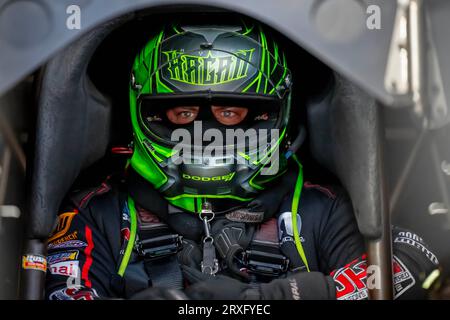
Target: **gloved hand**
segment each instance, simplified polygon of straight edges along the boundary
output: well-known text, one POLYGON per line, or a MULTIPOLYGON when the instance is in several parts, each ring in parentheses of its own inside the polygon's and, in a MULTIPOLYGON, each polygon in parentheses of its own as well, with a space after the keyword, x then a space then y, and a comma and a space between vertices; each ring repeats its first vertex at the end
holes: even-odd
POLYGON ((239 267, 237 266, 235 258, 241 254, 251 241, 254 235, 255 229, 255 225, 238 222, 230 221, 227 219, 216 219, 212 225, 211 229, 211 233, 214 239, 214 244, 220 256, 227 265, 229 270, 238 276, 243 279, 248 279, 248 275, 240 271, 239 267))
POLYGON ((439 265, 438 259, 419 236, 407 230, 395 227, 393 231, 394 274, 395 299, 426 299, 428 295, 427 290, 423 287, 428 278, 434 271, 438 269, 439 265))
POLYGON ((178 252, 177 257, 178 260, 181 265, 183 265, 194 268, 196 266, 200 265, 201 263, 202 258, 202 254, 201 250, 197 244, 193 241, 185 238, 183 240, 183 246, 182 250, 178 252))
POLYGON ((335 299, 335 287, 332 279, 318 272, 304 272, 295 274, 283 279, 277 279, 265 284, 248 284, 229 277, 219 275, 214 277, 210 276, 206 277, 198 271, 189 270, 189 276, 191 281, 198 281, 185 290, 186 295, 191 299, 204 300, 288 300, 335 299))
MULTIPOLYGON (((251 288, 248 284, 244 283, 232 278, 218 275, 207 280, 200 281, 192 285, 185 289, 185 293, 190 299, 199 300, 238 300, 245 299, 246 291, 251 288)), ((256 296, 254 299, 258 299, 256 296)))
POLYGON ((432 300, 450 300, 450 256, 446 256, 445 258, 440 261, 441 263, 439 270, 434 271, 428 278, 426 282, 423 287, 428 291, 428 298, 432 300))

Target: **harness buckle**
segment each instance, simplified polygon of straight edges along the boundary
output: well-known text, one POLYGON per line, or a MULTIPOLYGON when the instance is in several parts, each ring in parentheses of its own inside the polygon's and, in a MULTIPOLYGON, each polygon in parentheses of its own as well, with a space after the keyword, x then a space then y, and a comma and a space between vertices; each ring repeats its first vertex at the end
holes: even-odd
POLYGON ((287 272, 289 265, 289 259, 281 254, 271 253, 261 251, 257 250, 247 250, 243 253, 242 260, 244 265, 248 270, 249 272, 263 276, 270 277, 277 277, 286 272, 287 272))
POLYGON ((169 234, 167 235, 163 235, 152 238, 143 239, 138 242, 137 247, 138 253, 146 259, 154 260, 169 256, 175 254, 182 249, 183 246, 182 237, 177 234, 169 234))

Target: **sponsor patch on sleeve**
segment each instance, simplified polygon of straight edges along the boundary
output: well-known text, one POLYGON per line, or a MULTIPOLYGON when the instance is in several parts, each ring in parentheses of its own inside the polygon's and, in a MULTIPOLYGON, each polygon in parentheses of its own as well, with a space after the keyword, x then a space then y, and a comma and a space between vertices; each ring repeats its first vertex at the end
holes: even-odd
POLYGON ((52 254, 48 256, 47 257, 47 263, 50 265, 60 262, 67 261, 72 261, 77 259, 78 257, 79 251, 77 250, 73 250, 75 251, 59 252, 61 253, 52 254))
POLYGON ((394 295, 394 299, 396 299, 409 289, 415 285, 415 280, 411 273, 401 261, 400 259, 395 256, 393 258, 393 277, 394 295))
POLYGON ((415 234, 411 232, 403 232, 403 231, 398 233, 398 234, 394 239, 394 243, 400 243, 408 245, 416 248, 422 252, 433 264, 438 265, 439 263, 437 257, 424 245, 423 240, 422 238, 415 234))
POLYGON ((65 235, 57 239, 50 242, 48 243, 55 244, 60 244, 69 241, 73 240, 77 240, 78 238, 78 231, 73 231, 72 233, 65 235))
POLYGON ((50 264, 48 268, 51 274, 70 277, 77 278, 79 274, 79 261, 65 261, 61 262, 50 264))
POLYGON ((72 212, 66 212, 59 215, 58 218, 57 223, 52 235, 48 240, 48 242, 51 242, 61 237, 67 233, 71 225, 73 219, 78 212, 79 211, 74 211, 72 212))
MULTIPOLYGON (((336 296, 338 300, 362 300, 368 298, 367 279, 367 262, 363 256, 363 260, 359 262, 355 261, 336 271, 331 274, 336 284, 336 296)), ((416 282, 410 271, 407 268, 400 259, 395 256, 393 258, 393 275, 394 299, 396 299, 406 292, 409 289, 414 286, 416 282)))
POLYGON ((87 245, 87 243, 79 240, 70 240, 60 243, 49 243, 47 247, 48 250, 60 249, 65 248, 79 248, 86 247, 87 245))
POLYGON ((80 287, 73 287, 71 288, 65 288, 57 290, 53 292, 49 295, 49 300, 93 300, 98 297, 98 296, 97 292, 93 289, 88 289, 80 287))
POLYGON ((365 260, 366 256, 363 256, 361 261, 356 260, 342 268, 336 271, 331 274, 336 284, 336 298, 339 300, 362 300, 368 298, 368 291, 366 286, 367 272, 367 261, 365 260))

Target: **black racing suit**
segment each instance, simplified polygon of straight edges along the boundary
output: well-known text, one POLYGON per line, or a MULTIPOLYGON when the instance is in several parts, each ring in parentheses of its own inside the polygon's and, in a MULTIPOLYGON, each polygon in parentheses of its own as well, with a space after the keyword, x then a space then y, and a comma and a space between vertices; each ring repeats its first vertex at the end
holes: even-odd
MULTIPOLYGON (((48 242, 48 267, 46 285, 46 299, 57 299, 130 298, 138 292, 161 282, 161 273, 156 280, 145 271, 143 260, 134 244, 128 263, 124 265, 123 261, 129 247, 128 243, 133 237, 130 231, 130 215, 128 205, 128 193, 126 183, 117 183, 104 182, 101 186, 81 192, 74 193, 62 208, 56 228, 48 242)), ((305 182, 302 190, 299 209, 301 221, 298 225, 304 250, 311 277, 304 268, 300 268, 305 272, 303 292, 309 292, 305 299, 368 299, 367 268, 364 240, 358 229, 349 198, 342 189, 321 186, 305 182), (315 285, 320 281, 321 285, 315 285)), ((438 263, 434 254, 429 250, 420 237, 408 231, 393 228, 393 263, 395 298, 421 299, 426 297, 421 285, 427 275, 435 269, 438 263)), ((137 204, 139 218, 136 224, 152 222, 164 224, 158 215, 153 214, 166 204, 159 202, 140 201, 138 192, 131 195, 137 204)), ((287 197, 279 205, 278 214, 290 211, 291 198, 287 197)), ((201 239, 189 236, 189 231, 185 231, 185 245, 200 244, 201 239)), ((184 252, 186 256, 191 257, 202 251, 198 245, 197 251, 184 252)), ((193 229, 188 222, 182 222, 187 230, 193 229)), ((183 279, 183 287, 189 286, 189 281, 183 279)), ((179 217, 193 214, 183 212, 179 217)), ((257 228, 263 228, 264 224, 260 224, 257 228)), ((278 277, 286 277, 285 272, 278 277)), ((169 276, 162 282, 171 280, 169 276)), ((185 263, 182 257, 179 263, 185 263)), ((193 265, 199 266, 198 260, 193 265)), ((256 276, 252 281, 259 281, 256 276)))

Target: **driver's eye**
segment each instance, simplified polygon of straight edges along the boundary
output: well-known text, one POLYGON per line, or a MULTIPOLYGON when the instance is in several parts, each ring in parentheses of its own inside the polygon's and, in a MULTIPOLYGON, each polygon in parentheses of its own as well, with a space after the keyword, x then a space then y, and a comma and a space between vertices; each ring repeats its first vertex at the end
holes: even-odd
POLYGON ((235 115, 235 113, 231 111, 223 111, 222 114, 223 117, 233 117, 231 116, 235 115))
POLYGON ((222 124, 227 125, 236 125, 242 122, 246 117, 248 112, 248 108, 231 106, 212 106, 211 110, 216 120, 222 124))
POLYGON ((172 123, 181 125, 190 123, 195 120, 199 112, 199 107, 195 106, 183 107, 185 106, 181 106, 179 107, 175 107, 168 110, 166 112, 167 117, 172 123))
POLYGON ((178 115, 182 117, 187 118, 193 117, 194 113, 190 111, 184 111, 178 114, 178 115))

